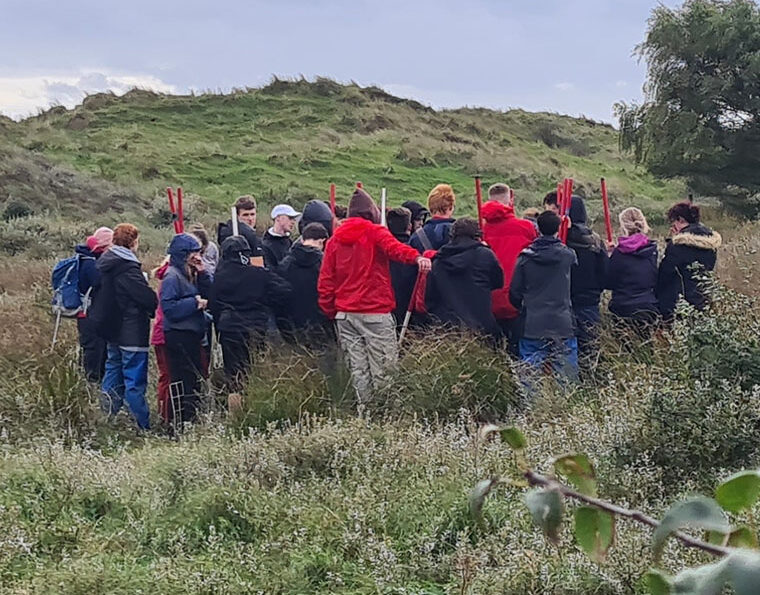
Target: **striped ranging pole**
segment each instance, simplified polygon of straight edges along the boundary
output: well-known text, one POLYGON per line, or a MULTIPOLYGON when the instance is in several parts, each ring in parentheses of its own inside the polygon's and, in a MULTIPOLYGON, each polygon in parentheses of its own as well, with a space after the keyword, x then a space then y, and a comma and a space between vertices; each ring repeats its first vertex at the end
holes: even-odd
POLYGON ((479 176, 475 176, 475 185, 476 199, 478 219, 479 226, 483 229, 482 204, 482 189, 481 180, 479 176))
POLYGON ((330 183, 330 207, 332 215, 332 226, 334 231, 336 227, 336 214, 335 216, 336 208, 336 187, 334 183, 330 183))
POLYGON ((381 225, 387 226, 386 213, 386 207, 387 201, 386 188, 382 188, 381 193, 381 225))

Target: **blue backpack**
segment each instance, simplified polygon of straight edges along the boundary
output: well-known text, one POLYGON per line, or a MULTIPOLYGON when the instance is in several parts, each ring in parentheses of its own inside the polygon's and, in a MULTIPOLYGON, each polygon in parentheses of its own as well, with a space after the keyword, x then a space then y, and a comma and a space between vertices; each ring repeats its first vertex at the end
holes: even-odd
POLYGON ((61 260, 53 267, 52 276, 53 297, 52 304, 53 313, 60 317, 74 318, 81 312, 86 313, 89 306, 91 288, 84 294, 80 293, 79 286, 79 272, 81 259, 90 257, 78 254, 61 260))

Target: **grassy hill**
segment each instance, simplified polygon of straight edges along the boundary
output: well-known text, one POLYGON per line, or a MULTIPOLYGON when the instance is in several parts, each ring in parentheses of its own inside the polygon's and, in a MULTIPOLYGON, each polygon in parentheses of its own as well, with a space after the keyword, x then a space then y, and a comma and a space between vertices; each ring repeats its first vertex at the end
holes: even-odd
POLYGON ((4 137, 34 157, 41 155, 55 163, 140 193, 144 198, 158 198, 167 185, 180 185, 219 212, 241 193, 252 193, 266 204, 287 200, 299 205, 311 197, 327 198, 330 182, 338 184, 339 201, 346 202, 352 185, 359 179, 376 196, 381 186, 387 187, 392 205, 410 199, 423 201, 433 184, 450 181, 460 197, 459 213, 474 213, 472 175, 481 174, 486 184, 504 180, 515 187, 520 207, 531 206, 563 176, 575 177, 580 193, 598 198, 599 177, 607 176, 615 204, 636 202, 649 211, 660 211, 659 201, 676 197, 683 190, 678 184, 661 181, 638 169, 618 151, 617 134, 609 125, 554 114, 465 108, 437 111, 413 101, 395 97, 377 88, 342 85, 323 78, 313 82, 276 80, 264 88, 242 90, 223 95, 170 96, 135 90, 121 97, 105 94, 92 95, 72 111, 59 106, 22 122, 3 125, 4 137))

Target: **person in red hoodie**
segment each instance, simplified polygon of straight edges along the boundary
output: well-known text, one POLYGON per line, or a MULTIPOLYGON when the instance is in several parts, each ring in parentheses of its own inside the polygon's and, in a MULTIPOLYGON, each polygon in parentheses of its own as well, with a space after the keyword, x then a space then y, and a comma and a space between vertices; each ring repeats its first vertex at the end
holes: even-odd
POLYGON ((326 247, 318 282, 319 306, 327 317, 336 321, 340 344, 347 356, 354 386, 361 407, 368 401, 372 392, 381 389, 387 382, 387 372, 397 364, 398 352, 395 322, 392 313, 395 307, 395 299, 391 283, 389 261, 416 264, 421 271, 430 271, 432 261, 422 256, 413 248, 398 241, 385 226, 380 225, 380 212, 370 195, 362 189, 357 189, 350 200, 347 219, 338 227, 326 247))
POLYGON ((492 310, 503 335, 507 340, 510 353, 519 358, 519 341, 521 337, 521 326, 519 313, 509 301, 509 289, 516 262, 520 253, 536 239, 538 234, 532 222, 516 217, 509 187, 505 184, 498 183, 491 186, 488 191, 489 200, 482 206, 482 215, 485 222, 483 228, 483 239, 492 249, 504 272, 504 286, 492 292, 492 310))

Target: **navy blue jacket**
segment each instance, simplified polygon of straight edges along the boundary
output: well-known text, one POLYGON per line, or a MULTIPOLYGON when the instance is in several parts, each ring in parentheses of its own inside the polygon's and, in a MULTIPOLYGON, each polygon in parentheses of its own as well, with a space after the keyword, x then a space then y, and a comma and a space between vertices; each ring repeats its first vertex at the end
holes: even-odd
POLYGON ((656 244, 641 233, 619 239, 619 246, 614 250, 609 262, 606 287, 613 292, 608 308, 612 313, 625 318, 633 317, 639 312, 658 312, 658 303, 655 290, 657 284, 658 270, 657 266, 658 252, 656 244))
POLYGON ((721 244, 722 240, 719 234, 700 224, 695 224, 688 227, 673 237, 666 248, 665 255, 660 265, 657 286, 657 295, 661 313, 667 319, 672 317, 679 297, 683 296, 688 303, 700 310, 707 304, 707 297, 699 284, 699 277, 705 273, 713 271, 717 260, 717 251, 721 244))
POLYGON ((84 295, 92 288, 90 295, 91 302, 100 285, 100 274, 96 266, 96 262, 97 256, 84 244, 80 244, 75 247, 76 254, 80 255, 78 284, 80 293, 84 295))
MULTIPOLYGON (((393 312, 398 326, 402 325, 406 313, 412 296, 417 277, 418 270, 416 265, 408 265, 400 262, 390 261, 390 267, 391 283, 393 290, 396 303, 396 307, 393 312)), ((410 238, 409 234, 394 234, 397 240, 405 244, 409 243, 410 238)))
MULTIPOLYGON (((455 219, 451 218, 440 218, 434 217, 426 222, 422 228, 431 244, 429 249, 438 250, 448 242, 450 237, 450 231, 455 219)), ((422 254, 427 248, 420 238, 420 229, 412 235, 408 244, 422 254)))
POLYGON ((164 316, 163 324, 164 332, 173 331, 190 331, 202 336, 206 331, 206 321, 204 311, 197 307, 197 294, 206 299, 210 293, 211 277, 206 271, 198 275, 197 284, 192 283, 178 267, 171 265, 167 270, 161 286, 161 305, 164 316))
POLYGON ((607 274, 608 258, 606 249, 598 235, 585 226, 577 226, 573 224, 568 231, 567 246, 575 252, 578 262, 571 272, 571 290, 572 304, 574 308, 594 306, 598 306, 601 294, 605 287, 607 274))

